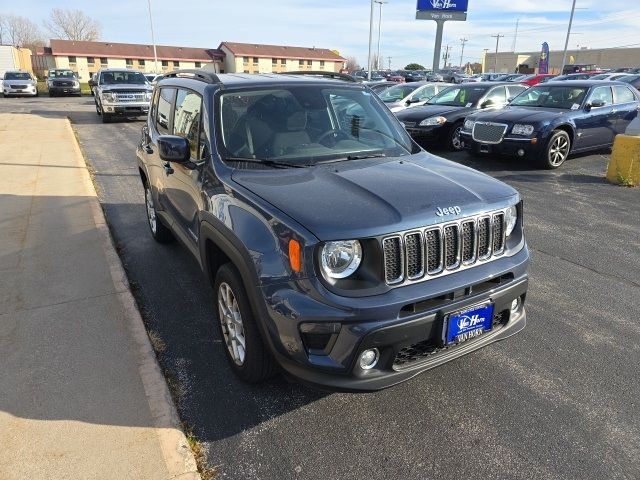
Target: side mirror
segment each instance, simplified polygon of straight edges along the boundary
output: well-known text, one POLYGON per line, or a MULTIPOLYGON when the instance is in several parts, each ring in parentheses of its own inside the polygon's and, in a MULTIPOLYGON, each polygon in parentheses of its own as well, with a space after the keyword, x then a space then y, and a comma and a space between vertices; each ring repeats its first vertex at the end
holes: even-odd
POLYGON ((188 140, 183 137, 171 135, 163 135, 158 138, 158 145, 160 158, 164 161, 180 164, 186 164, 190 163, 190 148, 188 140))
POLYGON ((589 111, 593 108, 597 108, 605 106, 606 104, 603 100, 599 99, 595 99, 585 105, 585 111, 589 111))
POLYGON ((495 103, 492 99, 487 99, 480 106, 482 109, 490 107, 496 104, 495 103))
POLYGON ((510 97, 507 99, 507 103, 511 103, 515 97, 510 97))

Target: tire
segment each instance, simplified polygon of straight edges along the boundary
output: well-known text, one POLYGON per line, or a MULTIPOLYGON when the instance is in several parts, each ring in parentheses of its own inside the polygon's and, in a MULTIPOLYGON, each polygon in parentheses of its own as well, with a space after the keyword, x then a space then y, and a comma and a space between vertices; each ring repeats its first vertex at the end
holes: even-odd
POLYGON ((247 383, 260 383, 272 377, 276 371, 276 364, 273 357, 265 346, 255 319, 240 275, 235 267, 230 262, 220 267, 216 275, 214 286, 214 292, 218 308, 217 317, 226 355, 232 369, 237 376, 247 383))
POLYGON ((105 123, 110 123, 112 119, 110 114, 107 114, 103 112, 102 115, 102 122, 105 123))
POLYGON ((155 207, 155 203, 149 186, 145 183, 145 205, 147 216, 147 223, 150 229, 152 236, 156 242, 164 244, 174 242, 174 237, 171 231, 162 221, 157 215, 155 207))
POLYGON ((101 114, 101 109, 97 102, 97 101, 95 102, 96 114, 100 116, 102 113, 101 114))
POLYGON ((56 95, 51 91, 49 91, 48 94, 49 97, 53 97, 56 95))
POLYGON ((461 122, 456 122, 451 128, 447 136, 447 141, 446 148, 451 151, 458 152, 464 149, 460 133, 462 129, 463 123, 461 122))
POLYGON ((540 154, 539 161, 540 166, 546 169, 555 169, 561 166, 565 162, 569 155, 571 150, 571 140, 567 132, 563 130, 555 130, 552 134, 543 152, 540 154))

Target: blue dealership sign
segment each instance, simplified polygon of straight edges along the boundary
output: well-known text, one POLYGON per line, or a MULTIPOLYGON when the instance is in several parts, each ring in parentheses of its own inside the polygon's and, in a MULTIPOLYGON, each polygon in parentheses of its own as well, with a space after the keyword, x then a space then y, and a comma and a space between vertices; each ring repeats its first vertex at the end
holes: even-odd
POLYGON ((417 11, 432 11, 455 12, 466 12, 468 8, 468 0, 418 0, 417 5, 417 11))

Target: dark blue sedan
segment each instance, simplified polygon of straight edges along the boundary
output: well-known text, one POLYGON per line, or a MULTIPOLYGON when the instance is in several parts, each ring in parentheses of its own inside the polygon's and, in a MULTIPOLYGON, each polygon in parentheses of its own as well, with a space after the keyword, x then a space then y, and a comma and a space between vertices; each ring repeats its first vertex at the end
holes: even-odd
POLYGON ((631 121, 636 118, 640 109, 640 93, 626 83, 601 81, 566 81, 540 84, 525 91, 512 100, 509 106, 501 110, 475 113, 466 118, 461 133, 461 138, 466 149, 478 154, 494 153, 535 159, 545 168, 554 169, 562 165, 571 153, 604 148, 612 145, 616 135, 624 132, 631 121))

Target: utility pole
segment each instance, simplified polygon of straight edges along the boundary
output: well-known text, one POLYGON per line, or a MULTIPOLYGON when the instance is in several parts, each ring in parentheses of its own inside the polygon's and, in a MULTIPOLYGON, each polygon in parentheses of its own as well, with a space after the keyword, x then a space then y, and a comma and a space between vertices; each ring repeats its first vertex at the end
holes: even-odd
POLYGON ((515 52, 516 50, 516 45, 519 27, 519 17, 516 22, 516 25, 514 38, 512 46, 512 51, 515 52))
POLYGON ((563 54, 562 66, 561 67, 560 74, 563 74, 566 63, 567 50, 570 36, 571 32, 572 24, 576 7, 576 0, 573 0, 569 23, 567 33, 563 54))
POLYGON ((493 35, 490 37, 495 38, 496 38, 496 46, 494 62, 494 73, 497 73, 498 56, 499 46, 499 40, 504 37, 504 35, 498 34, 497 35, 493 35))
POLYGON ((381 32, 382 12, 382 8, 383 4, 389 3, 386 1, 378 0, 374 0, 374 2, 379 4, 379 22, 378 41, 377 50, 376 65, 376 69, 380 69, 380 54, 381 36, 381 32))
POLYGON ((392 57, 390 55, 388 58, 388 69, 391 70, 391 61, 392 57))
POLYGON ((446 48, 445 53, 443 57, 444 61, 444 68, 448 68, 447 65, 449 57, 450 45, 446 45, 445 50, 446 48))
POLYGON ((368 70, 367 79, 371 82, 372 70, 372 50, 373 28, 374 2, 374 0, 371 0, 370 11, 370 28, 369 37, 368 60, 368 70))
POLYGON ((148 0, 148 6, 150 22, 151 30, 152 41, 154 53, 154 69, 155 67, 154 73, 159 73, 158 66, 157 52, 156 47, 154 31, 153 24, 151 8, 151 0, 148 0))
POLYGON ((468 39, 466 38, 462 38, 460 39, 461 43, 461 52, 460 63, 460 67, 462 67, 463 61, 463 57, 464 53, 465 45, 468 41, 468 39))

